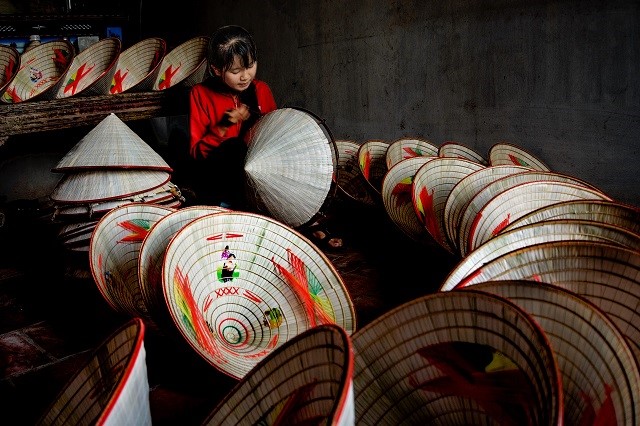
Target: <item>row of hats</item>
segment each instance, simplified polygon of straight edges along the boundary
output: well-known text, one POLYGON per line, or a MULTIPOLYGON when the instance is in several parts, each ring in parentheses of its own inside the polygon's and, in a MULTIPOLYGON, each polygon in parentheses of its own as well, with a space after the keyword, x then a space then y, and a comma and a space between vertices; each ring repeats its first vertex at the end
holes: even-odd
POLYGON ((180 206, 184 200, 178 187, 170 181, 173 170, 160 155, 112 112, 106 117, 68 151, 51 171, 63 174, 50 196, 54 206, 53 220, 59 227, 58 236, 64 247, 74 251, 88 251, 90 239, 98 220, 113 208, 132 202, 138 202, 174 208, 180 206))
POLYGON ((53 40, 37 45, 21 54, 13 47, 0 44, 0 101, 7 103, 16 103, 33 100, 45 100, 65 98, 73 96, 89 96, 115 94, 127 92, 160 91, 176 86, 191 86, 203 80, 206 74, 206 54, 209 36, 196 36, 167 51, 165 39, 152 37, 140 41, 124 50, 120 39, 113 37, 103 38, 76 54, 73 45, 66 39, 53 40))
MULTIPOLYGON (((216 401, 200 424, 256 424, 285 418, 293 424, 428 424, 437 418, 444 424, 597 424, 604 419, 610 424, 636 424, 640 416, 640 372, 628 344, 613 322, 586 299, 570 291, 552 285, 522 281, 503 280, 479 283, 469 288, 426 295, 395 308, 353 334, 336 324, 318 324, 276 344, 245 373, 220 401, 216 401)), ((101 423, 152 424, 144 345, 144 321, 134 318, 114 333, 68 383, 43 415, 39 424, 78 423, 79 419, 101 423)), ((200 333, 214 335, 217 331, 206 328, 200 333)))

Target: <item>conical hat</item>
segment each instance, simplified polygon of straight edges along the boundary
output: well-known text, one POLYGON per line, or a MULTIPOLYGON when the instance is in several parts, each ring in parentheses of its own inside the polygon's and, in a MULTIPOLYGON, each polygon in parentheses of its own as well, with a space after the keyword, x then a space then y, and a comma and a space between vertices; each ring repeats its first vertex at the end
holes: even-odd
POLYGON ((354 414, 353 390, 352 386, 353 354, 349 337, 343 329, 335 325, 320 325, 306 331, 286 342, 265 358, 244 377, 208 416, 202 425, 239 425, 276 424, 278 419, 285 419, 286 424, 311 424, 344 425, 353 424, 354 414))
POLYGON ((480 163, 463 158, 449 157, 437 157, 423 165, 415 174, 412 189, 412 199, 417 216, 425 228, 440 245, 451 253, 456 253, 455 247, 447 238, 445 227, 444 209, 448 197, 455 185, 470 174, 485 167, 480 163))
POLYGON ((468 293, 463 291, 437 293, 415 299, 384 314, 355 333, 351 338, 355 354, 354 387, 357 424, 411 424, 415 425, 442 424, 514 424, 562 425, 563 403, 561 378, 552 347, 537 323, 525 311, 506 299, 481 292, 468 293))
POLYGON ((491 165, 517 165, 527 167, 535 170, 546 171, 550 171, 550 168, 543 162, 534 155, 522 148, 512 144, 504 142, 493 144, 489 151, 489 161, 491 165))
POLYGON ((72 148, 65 155, 51 171, 56 172, 65 172, 95 169, 128 169, 173 171, 167 162, 115 114, 110 113, 88 133, 72 148))
POLYGON ((122 198, 150 191, 163 185, 169 181, 171 175, 165 171, 145 170, 93 170, 67 174, 58 184, 50 196, 53 201, 60 204, 85 203, 93 203, 122 198))
POLYGON ((51 405, 38 421, 38 425, 89 424, 152 424, 149 395, 149 384, 146 363, 146 353, 144 344, 145 328, 140 319, 133 319, 118 329, 96 349, 87 362, 64 387, 51 405))
POLYGON ((71 65, 63 77, 64 82, 59 89, 57 93, 57 98, 65 98, 73 96, 92 96, 109 94, 109 89, 115 72, 116 66, 122 45, 120 39, 113 37, 108 37, 90 45, 76 56, 75 56, 71 65))
POLYGON ((338 153, 338 161, 337 170, 338 174, 337 181, 338 189, 347 197, 365 205, 374 206, 376 202, 369 192, 368 185, 360 171, 358 163, 357 153, 360 146, 357 142, 349 140, 336 140, 335 143, 338 153))
POLYGON ((6 103, 17 103, 30 100, 51 99, 55 98, 58 89, 64 82, 64 76, 70 67, 75 55, 74 46, 67 40, 60 39, 43 43, 23 53, 20 60, 20 67, 15 76, 2 95, 2 101, 6 103))
POLYGON ((17 50, 10 46, 0 45, 0 95, 1 97, 5 90, 15 77, 20 66, 20 61, 21 57, 17 50))
POLYGON ((139 92, 151 90, 159 72, 162 61, 166 52, 166 43, 164 39, 157 37, 150 37, 140 41, 126 49, 119 55, 118 60, 109 91, 110 94, 115 94, 127 92, 139 92))
POLYGON ((370 139, 361 144, 358 150, 358 162, 361 172, 369 186, 370 190, 376 199, 381 198, 381 191, 382 181, 387 171, 386 154, 389 147, 389 143, 382 140, 370 139))
POLYGON ((554 351, 563 380, 564 408, 564 424, 583 424, 592 420, 594 413, 596 418, 604 416, 615 424, 637 424, 640 420, 640 373, 632 352, 624 336, 607 315, 586 299, 556 286, 528 281, 493 281, 474 285, 470 288, 508 298, 526 311, 540 324, 554 351))
POLYGON ((331 135, 318 119, 308 112, 292 108, 282 108, 271 112, 263 116, 252 129, 244 166, 248 182, 249 199, 259 211, 265 210, 274 218, 292 227, 297 227, 310 221, 319 211, 329 196, 334 194, 336 187, 333 178, 338 166, 334 161, 335 146, 331 135))
POLYGON ((640 235, 616 226, 596 221, 573 219, 560 219, 533 223, 509 230, 500 233, 471 252, 461 261, 455 267, 448 275, 439 291, 451 290, 466 277, 479 267, 503 255, 521 248, 546 242, 559 241, 584 240, 616 244, 632 249, 640 250, 640 235))
POLYGON ((423 138, 412 138, 406 137, 395 140, 390 143, 386 152, 386 159, 387 169, 389 169, 399 162, 405 159, 417 156, 425 156, 438 157, 438 147, 432 142, 423 138))
POLYGON ((438 156, 443 157, 457 158, 469 160, 480 164, 486 166, 490 163, 478 152, 465 144, 453 141, 448 141, 439 146, 438 152, 438 156))
POLYGON ((112 210, 101 219, 96 226, 90 241, 90 266, 93 278, 100 292, 104 298, 114 310, 136 317, 140 317, 146 320, 150 320, 149 310, 141 294, 138 276, 138 256, 143 240, 154 225, 163 217, 174 211, 170 208, 151 204, 131 203, 112 210))
POLYGON ((156 91, 165 90, 178 85, 188 87, 190 87, 202 81, 206 75, 207 67, 207 61, 206 54, 210 38, 206 36, 196 36, 171 49, 164 57, 162 61, 152 89, 156 91))
POLYGON ((211 214, 195 219, 182 227, 174 236, 167 247, 162 270, 163 293, 173 322, 194 350, 213 366, 228 375, 240 379, 275 349, 295 336, 317 325, 331 323, 342 327, 350 335, 356 328, 354 307, 344 282, 331 263, 322 252, 298 232, 271 218, 253 213, 228 211, 211 214))

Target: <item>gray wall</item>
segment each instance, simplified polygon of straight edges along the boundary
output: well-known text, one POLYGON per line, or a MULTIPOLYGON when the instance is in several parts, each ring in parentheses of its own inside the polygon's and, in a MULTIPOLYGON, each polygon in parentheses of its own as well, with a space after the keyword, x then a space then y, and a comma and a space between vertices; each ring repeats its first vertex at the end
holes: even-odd
POLYGON ((486 155, 493 144, 504 140, 530 151, 557 172, 573 175, 594 184, 616 200, 640 206, 640 154, 637 141, 640 134, 640 3, 636 1, 471 1, 365 0, 249 1, 227 0, 194 4, 193 33, 208 34, 220 25, 234 23, 247 27, 256 37, 260 54, 258 76, 270 83, 280 106, 302 106, 323 118, 336 139, 384 139, 390 141, 403 136, 424 137, 439 145, 446 141, 458 141, 486 155))

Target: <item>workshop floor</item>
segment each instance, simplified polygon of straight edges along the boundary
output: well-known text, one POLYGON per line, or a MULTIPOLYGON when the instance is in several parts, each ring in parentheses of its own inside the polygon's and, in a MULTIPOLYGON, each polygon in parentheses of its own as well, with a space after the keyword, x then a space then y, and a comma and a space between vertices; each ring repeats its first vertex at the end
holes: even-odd
MULTIPOLYGON (((45 221, 18 214, 8 226, 0 227, 0 242, 3 248, 0 257, 0 408, 0 424, 29 425, 35 422, 64 385, 98 346, 117 328, 129 320, 110 308, 100 294, 88 270, 88 254, 66 251, 56 244, 54 228, 45 221)), ((416 297, 436 291, 457 260, 442 250, 420 246, 401 233, 382 208, 358 206, 344 202, 338 207, 334 230, 339 230, 346 244, 340 251, 325 251, 343 279, 355 306, 359 329, 386 311, 416 297)), ((146 328, 145 345, 153 425, 198 425, 236 382, 207 363, 179 336, 146 328)))

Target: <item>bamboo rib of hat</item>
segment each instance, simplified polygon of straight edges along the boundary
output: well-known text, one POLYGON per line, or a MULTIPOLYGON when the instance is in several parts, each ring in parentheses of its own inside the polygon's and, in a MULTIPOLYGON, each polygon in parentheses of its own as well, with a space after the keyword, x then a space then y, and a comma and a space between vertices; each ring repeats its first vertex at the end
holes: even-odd
POLYGON ((202 425, 236 425, 277 424, 282 421, 288 424, 354 425, 353 383, 352 385, 353 355, 349 335, 340 327, 328 324, 314 327, 293 338, 272 352, 251 370, 231 391, 208 416, 202 425))
POLYGON ((151 90, 154 84, 160 70, 160 66, 166 53, 166 43, 164 39, 157 37, 149 37, 138 42, 126 49, 119 55, 112 81, 109 90, 109 94, 115 94, 127 92, 139 92, 151 90))
POLYGON ((386 154, 386 161, 387 169, 391 169, 396 164, 405 159, 420 156, 438 157, 438 148, 435 144, 428 140, 423 138, 411 138, 407 137, 398 139, 389 144, 386 154))
POLYGON ((310 113, 299 109, 289 108, 281 108, 264 115, 251 130, 250 142, 245 159, 244 168, 247 180, 248 198, 259 211, 265 211, 279 221, 291 227, 297 227, 308 222, 318 213, 330 194, 334 192, 336 187, 333 178, 337 170, 333 140, 327 129, 310 113))
POLYGON ((67 172, 97 169, 125 169, 152 170, 172 172, 171 168, 164 159, 114 113, 110 113, 78 142, 75 146, 71 148, 52 170, 54 172, 67 172))
POLYGON ((534 155, 523 148, 506 142, 499 142, 492 146, 489 151, 489 163, 492 165, 515 165, 527 167, 531 169, 542 171, 549 171, 551 170, 547 165, 534 155))
POLYGON ((55 400, 39 420, 37 424, 46 426, 71 424, 80 425, 98 424, 102 425, 113 424, 150 425, 152 421, 149 396, 149 389, 144 342, 145 327, 141 319, 133 319, 117 330, 97 348, 86 364, 65 386, 55 400))
POLYGON ((612 424, 637 424, 640 420, 640 374, 632 352, 624 336, 607 315, 586 299, 559 287, 527 281, 494 281, 477 284, 470 288, 508 298, 526 311, 540 324, 554 351, 563 380, 564 410, 564 424, 584 424, 595 423, 597 418, 605 418, 612 424))
POLYGON ((20 67, 20 55, 16 49, 10 46, 0 45, 0 98, 15 77, 20 67))
POLYGON ((64 82, 64 75, 68 71, 75 56, 74 46, 67 40, 60 39, 43 43, 23 53, 20 57, 20 66, 15 76, 2 95, 1 100, 6 103, 16 103, 39 99, 46 100, 55 98, 58 90, 64 82))
POLYGON ((271 218, 253 213, 228 211, 210 214, 193 220, 181 228, 171 240, 166 250, 162 272, 163 293, 172 319, 185 339, 199 355, 222 372, 237 379, 244 377, 259 362, 284 343, 307 330, 321 324, 337 324, 351 336, 356 327, 353 303, 340 276, 326 256, 307 239, 291 228, 271 218))
POLYGON ((164 57, 162 61, 152 89, 156 91, 162 91, 178 85, 186 87, 190 87, 203 81, 207 70, 207 61, 206 54, 210 38, 206 36, 196 36, 184 42, 170 50, 164 57))
POLYGON ((479 153, 477 151, 466 145, 455 141, 446 141, 438 148, 438 157, 444 157, 457 158, 469 160, 485 166, 489 164, 487 160, 479 153))
POLYGON ((357 155, 360 171, 368 184, 373 197, 376 199, 381 199, 381 193, 382 181, 388 170, 386 160, 386 154, 389 147, 389 143, 382 140, 371 139, 366 141, 360 145, 357 155))
POLYGON ((634 233, 626 229, 613 225, 589 220, 571 219, 556 219, 529 224, 500 233, 475 249, 459 262, 449 274, 441 286, 439 291, 445 291, 453 289, 476 269, 501 256, 524 247, 554 241, 563 241, 582 240, 616 244, 631 249, 640 250, 640 234, 634 233))
POLYGON ((360 146, 357 142, 349 140, 335 140, 338 156, 337 173, 338 171, 337 184, 338 188, 347 198, 369 206, 374 206, 376 203, 369 191, 368 185, 360 171, 358 163, 357 153, 360 146))
POLYGON ((354 379, 356 424, 436 424, 451 425, 488 424, 515 424, 555 425, 563 423, 563 396, 561 379, 554 353, 542 329, 524 310, 506 299, 482 292, 469 290, 431 294, 406 303, 381 316, 352 335, 355 362, 354 379))
POLYGON ((74 57, 71 65, 63 77, 64 82, 59 89, 56 96, 58 98, 65 98, 73 96, 86 96, 105 95, 109 93, 109 89, 115 72, 118 59, 122 47, 120 39, 113 37, 109 37, 100 40, 90 45, 84 50, 74 57))

